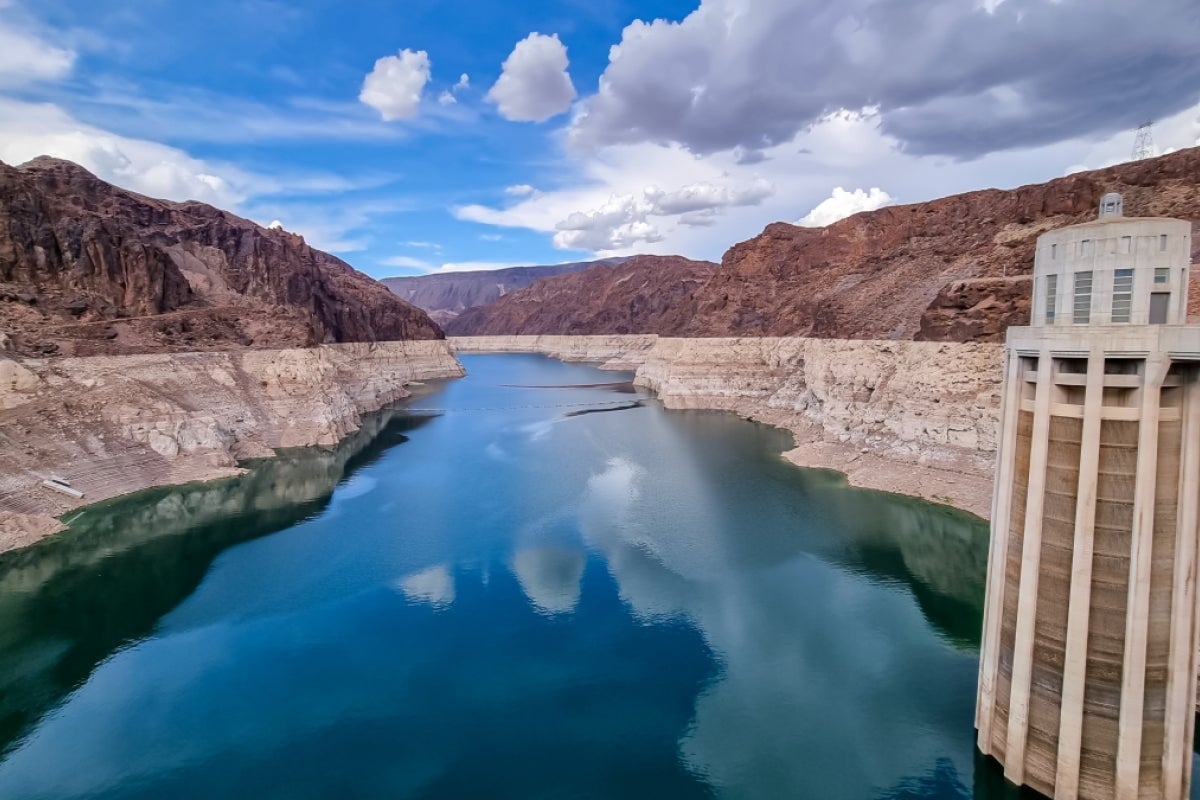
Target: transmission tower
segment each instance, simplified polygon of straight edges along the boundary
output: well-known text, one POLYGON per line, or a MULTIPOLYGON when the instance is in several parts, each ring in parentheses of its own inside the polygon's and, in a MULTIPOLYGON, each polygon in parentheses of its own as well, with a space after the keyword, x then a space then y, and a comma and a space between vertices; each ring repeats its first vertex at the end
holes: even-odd
POLYGON ((1155 152, 1151 128, 1152 123, 1148 121, 1137 127, 1135 142, 1132 153, 1132 161, 1141 160, 1153 157, 1155 152))

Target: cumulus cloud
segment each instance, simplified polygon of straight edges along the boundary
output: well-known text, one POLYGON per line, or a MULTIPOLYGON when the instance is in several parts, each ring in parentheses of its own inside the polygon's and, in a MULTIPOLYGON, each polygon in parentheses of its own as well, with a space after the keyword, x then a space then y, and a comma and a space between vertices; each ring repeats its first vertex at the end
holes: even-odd
POLYGON ((372 71, 365 77, 359 97, 360 101, 377 110, 385 121, 408 119, 417 115, 424 89, 430 78, 430 62, 427 52, 404 49, 394 56, 386 56, 377 60, 372 71))
POLYGON ((463 73, 458 81, 452 88, 442 91, 438 98, 438 103, 444 106, 457 104, 457 96, 458 93, 467 89, 470 85, 469 74, 463 73))
POLYGON ((505 194, 515 197, 519 197, 531 195, 535 193, 536 189, 532 186, 528 184, 520 184, 510 186, 505 189, 505 194))
POLYGON ((500 114, 508 120, 542 122, 569 109, 577 93, 567 70, 569 64, 566 48, 556 35, 548 36, 534 32, 518 43, 503 64, 501 76, 488 92, 486 99, 496 105, 500 114))
POLYGON ((61 108, 51 104, 35 104, 0 97, 0 160, 10 164, 19 164, 41 155, 49 155, 73 161, 105 180, 149 196, 177 200, 199 200, 225 207, 235 206, 247 197, 255 178, 230 167, 213 165, 197 159, 178 149, 154 142, 122 136, 78 122, 61 108))
POLYGON ((690 184, 671 192, 652 186, 643 189, 640 195, 629 194, 611 197, 602 206, 586 211, 576 211, 557 223, 553 242, 557 248, 599 251, 612 251, 630 247, 638 243, 655 243, 663 240, 663 231, 647 218, 679 216, 680 224, 695 226, 711 226, 722 208, 757 205, 775 192, 774 187, 769 181, 759 178, 745 185, 722 185, 706 182, 690 184))
POLYGON ((877 187, 871 187, 867 192, 860 188, 850 192, 839 186, 833 189, 831 196, 820 203, 801 219, 797 224, 808 227, 823 227, 859 212, 875 210, 892 203, 893 199, 888 193, 877 187))
POLYGON ((1200 24, 1193 0, 1054 2, 1040 0, 970 3, 959 0, 851 0, 831 6, 826 0, 706 0, 682 21, 636 21, 625 29, 594 94, 581 104, 569 131, 572 143, 588 150, 620 143, 677 142, 702 155, 740 147, 744 158, 757 159, 764 149, 786 142, 833 110, 876 108, 881 129, 910 154, 945 154, 961 159, 1086 136, 1095 138, 1131 128, 1143 120, 1172 114, 1200 101, 1200 59, 1195 57, 1200 24), (1062 58, 1063 41, 1071 42, 1071 58, 1062 58))
POLYGON ((76 56, 73 51, 56 46, 34 35, 9 26, 0 19, 0 87, 10 87, 37 81, 55 80, 66 76, 72 69, 76 56))

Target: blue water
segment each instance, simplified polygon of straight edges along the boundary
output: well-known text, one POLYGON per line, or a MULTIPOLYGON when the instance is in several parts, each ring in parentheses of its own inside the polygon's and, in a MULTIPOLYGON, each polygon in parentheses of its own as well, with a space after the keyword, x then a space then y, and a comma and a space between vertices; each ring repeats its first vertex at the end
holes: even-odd
POLYGON ((985 524, 949 509, 846 487, 831 473, 795 469, 779 458, 789 439, 779 431, 713 412, 669 412, 630 386, 579 386, 628 380, 630 376, 528 355, 464 357, 469 377, 431 387, 400 411, 378 415, 340 449, 291 452, 233 481, 152 491, 87 510, 68 533, 0 559, 0 798, 959 798, 1007 796, 992 764, 976 758, 972 723, 987 537, 985 524))

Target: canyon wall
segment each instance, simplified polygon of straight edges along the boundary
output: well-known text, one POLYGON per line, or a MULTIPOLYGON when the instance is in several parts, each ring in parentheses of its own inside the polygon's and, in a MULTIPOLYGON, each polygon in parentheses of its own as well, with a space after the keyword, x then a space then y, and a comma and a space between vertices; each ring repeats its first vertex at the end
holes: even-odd
POLYGON ((300 235, 268 228, 203 203, 156 200, 108 184, 74 163, 43 157, 15 168, 0 163, 0 338, 7 340, 5 347, 27 355, 83 356, 250 347, 273 349, 339 342, 442 338, 441 330, 424 312, 398 298, 384 286, 331 255, 308 246, 300 235))
POLYGON ((445 340, 328 345, 315 348, 42 359, 0 359, 0 454, 0 551, 24 544, 61 527, 54 518, 79 506, 151 486, 210 479, 236 474, 238 461, 273 455, 274 448, 335 444, 360 426, 362 414, 408 396, 410 383, 464 374, 445 340), (40 486, 42 479, 59 474, 86 495, 81 502, 40 486))
POLYGON ((535 352, 565 361, 599 363, 603 368, 617 370, 636 370, 645 360, 658 339, 655 335, 599 335, 585 336, 551 335, 521 336, 516 335, 494 336, 451 336, 448 341, 455 352, 468 354, 477 353, 535 352))
POLYGON ((671 333, 666 322, 718 268, 718 264, 675 256, 640 255, 615 264, 598 263, 582 271, 545 278, 521 290, 509 293, 489 304, 468 309, 445 325, 448 335, 605 335, 671 333))
POLYGON ((522 266, 491 270, 478 270, 385 278, 380 281, 402 299, 426 311, 435 322, 444 326, 467 309, 492 303, 507 294, 529 286, 541 279, 583 270, 595 266, 617 264, 627 260, 624 256, 592 261, 540 266, 522 266))

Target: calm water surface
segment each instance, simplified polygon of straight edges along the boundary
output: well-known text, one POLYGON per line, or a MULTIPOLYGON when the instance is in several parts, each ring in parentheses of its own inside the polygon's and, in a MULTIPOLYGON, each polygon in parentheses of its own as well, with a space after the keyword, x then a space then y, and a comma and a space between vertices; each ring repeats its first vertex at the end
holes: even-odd
POLYGON ((628 387, 586 386, 630 377, 530 355, 464 357, 469 374, 409 403, 435 412, 383 413, 337 450, 292 453, 233 481, 149 492, 87 510, 65 535, 0 559, 0 792, 2 798, 985 798, 1008 796, 992 765, 976 760, 972 722, 987 536, 984 524, 946 509, 842 486, 832 473, 795 470, 778 456, 789 440, 780 432, 713 412, 668 412, 628 387))

